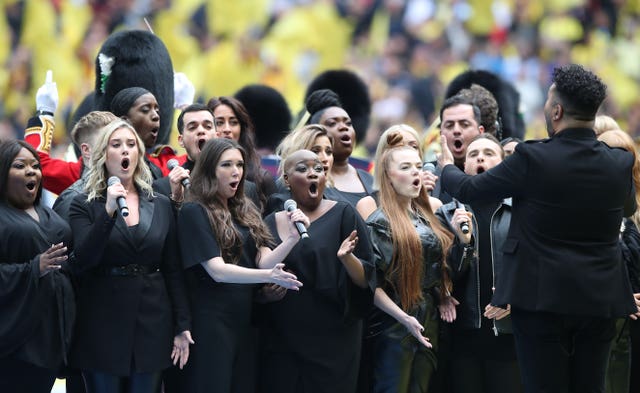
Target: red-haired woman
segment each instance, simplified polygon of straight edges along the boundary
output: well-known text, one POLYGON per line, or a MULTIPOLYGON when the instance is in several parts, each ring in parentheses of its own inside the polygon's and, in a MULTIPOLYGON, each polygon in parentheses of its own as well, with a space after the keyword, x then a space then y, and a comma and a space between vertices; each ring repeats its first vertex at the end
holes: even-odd
MULTIPOLYGON (((440 223, 427 204, 418 203, 419 198, 427 199, 421 182, 422 162, 418 153, 414 148, 406 146, 393 147, 397 144, 392 140, 389 149, 383 154, 379 171, 380 203, 378 209, 371 214, 368 219, 374 252, 374 259, 377 271, 377 287, 375 291, 374 302, 379 310, 370 319, 369 329, 378 333, 372 338, 373 362, 373 392, 426 392, 433 372, 437 365, 436 351, 438 332, 438 305, 443 319, 450 321, 455 318, 455 307, 448 296, 451 285, 445 261, 447 257, 469 260, 473 256, 468 250, 465 255, 462 247, 452 248, 453 237, 440 223)), ((462 221, 470 221, 468 215, 460 210, 454 217, 456 229, 462 221)), ((460 243, 464 244, 470 242, 470 234, 459 233, 460 243)))

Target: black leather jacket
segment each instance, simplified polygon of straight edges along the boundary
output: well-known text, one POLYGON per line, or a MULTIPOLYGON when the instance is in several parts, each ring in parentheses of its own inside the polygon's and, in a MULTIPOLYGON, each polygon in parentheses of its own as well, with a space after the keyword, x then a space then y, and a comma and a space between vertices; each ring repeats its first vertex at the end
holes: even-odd
POLYGON ((623 259, 626 264, 633 292, 638 294, 640 291, 640 234, 637 227, 629 218, 624 218, 620 237, 623 259))
MULTIPOLYGON (((474 258, 470 264, 463 264, 458 269, 454 269, 452 278, 454 287, 453 294, 460 303, 457 309, 457 316, 454 326, 459 329, 478 329, 483 321, 484 305, 480 305, 480 285, 489 285, 489 283, 480 283, 478 264, 478 259, 474 258)), ((494 212, 491 217, 490 230, 493 279, 492 287, 499 285, 503 262, 502 251, 508 232, 511 219, 511 197, 503 201, 494 212)), ((450 202, 439 208, 435 215, 452 231, 450 221, 457 206, 455 202, 450 202)), ((500 333, 512 333, 510 316, 497 321, 493 320, 493 329, 496 335, 500 333)), ((478 226, 474 215, 473 222, 473 239, 478 239, 477 230, 478 226)), ((479 255, 479 247, 484 246, 473 240, 475 255, 479 255)), ((470 206, 465 206, 467 210, 471 211, 470 206)))
MULTIPOLYGON (((413 215, 412 220, 421 239, 423 248, 424 274, 422 289, 424 300, 417 308, 409 313, 421 323, 425 323, 424 317, 428 315, 437 320, 437 306, 440 302, 440 290, 442 283, 441 265, 442 261, 442 246, 425 218, 413 215)), ((373 248, 377 277, 376 287, 382 287, 394 302, 399 305, 399 300, 397 295, 390 287, 386 279, 394 279, 387 276, 393 253, 393 248, 388 218, 378 209, 367 218, 373 248)), ((394 323, 396 321, 376 307, 369 319, 369 330, 368 335, 374 335, 394 323)), ((454 264, 458 266, 469 265, 473 255, 470 251, 465 254, 464 248, 454 245, 449 252, 447 260, 448 265, 454 264)))

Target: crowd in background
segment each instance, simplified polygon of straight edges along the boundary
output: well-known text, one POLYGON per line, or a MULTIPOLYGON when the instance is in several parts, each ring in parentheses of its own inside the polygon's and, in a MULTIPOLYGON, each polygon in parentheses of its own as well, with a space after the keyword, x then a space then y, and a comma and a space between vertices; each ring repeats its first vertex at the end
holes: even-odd
POLYGON ((60 93, 55 142, 60 145, 67 141, 63 119, 69 119, 83 97, 94 89, 95 59, 100 46, 111 33, 120 29, 150 29, 167 45, 175 71, 184 72, 197 88, 196 97, 203 98, 232 94, 249 83, 262 83, 273 87, 284 95, 294 115, 302 109, 305 88, 314 76, 327 69, 344 67, 355 70, 368 84, 372 100, 372 122, 360 156, 372 152, 379 135, 389 125, 403 122, 423 131, 433 122, 445 86, 456 75, 468 68, 489 70, 514 83, 521 95, 521 108, 527 128, 527 138, 544 137, 541 112, 550 73, 554 66, 573 62, 583 64, 601 75, 610 88, 603 110, 617 120, 634 137, 640 136, 640 101, 638 91, 640 47, 634 44, 640 34, 640 1, 592 0, 533 1, 529 0, 457 0, 444 2, 431 0, 248 0, 237 2, 222 0, 117 0, 3 0, 0 22, 0 134, 20 137, 27 120, 33 112, 35 91, 42 84, 46 69, 53 69, 60 93))

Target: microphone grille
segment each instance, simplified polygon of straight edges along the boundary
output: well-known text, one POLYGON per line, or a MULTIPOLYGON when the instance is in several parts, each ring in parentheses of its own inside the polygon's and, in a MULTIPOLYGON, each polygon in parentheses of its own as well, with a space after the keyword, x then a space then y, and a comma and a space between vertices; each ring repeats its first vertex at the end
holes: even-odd
POLYGON ((113 184, 121 183, 121 180, 116 176, 112 176, 108 178, 107 185, 110 186, 115 185, 113 184))
POLYGON ((284 202, 284 209, 287 211, 291 211, 296 209, 297 208, 297 204, 294 200, 290 199, 289 199, 284 202))
POLYGON ((177 160, 173 158, 169 160, 168 159, 167 166, 170 171, 179 165, 178 160, 177 160))
POLYGON ((435 172, 436 169, 434 164, 430 162, 425 162, 423 165, 422 170, 425 171, 432 173, 436 173, 435 172))

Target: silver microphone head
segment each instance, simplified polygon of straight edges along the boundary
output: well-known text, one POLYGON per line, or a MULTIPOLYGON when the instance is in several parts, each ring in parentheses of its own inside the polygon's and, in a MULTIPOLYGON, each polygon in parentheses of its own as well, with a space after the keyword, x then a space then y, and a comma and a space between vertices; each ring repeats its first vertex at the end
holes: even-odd
POLYGON ((284 209, 287 211, 292 211, 296 209, 297 209, 297 204, 293 199, 289 199, 284 202, 284 209))
POLYGON ((175 167, 179 166, 179 163, 177 159, 173 158, 167 161, 167 167, 169 170, 173 170, 175 167))
POLYGON ((436 168, 434 164, 430 162, 425 162, 423 165, 422 170, 430 173, 435 174, 436 170, 436 168))
POLYGON ((108 178, 107 184, 109 187, 115 184, 121 183, 121 180, 116 176, 112 176, 108 178))

